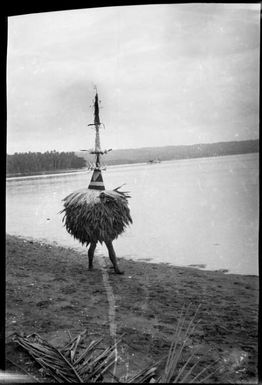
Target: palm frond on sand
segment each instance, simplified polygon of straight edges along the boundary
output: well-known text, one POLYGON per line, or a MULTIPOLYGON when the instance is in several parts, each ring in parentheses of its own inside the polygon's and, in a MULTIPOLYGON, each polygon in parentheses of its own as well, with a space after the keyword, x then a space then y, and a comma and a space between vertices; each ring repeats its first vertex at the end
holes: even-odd
POLYGON ((102 242, 116 239, 132 221, 128 204, 127 199, 129 196, 127 192, 121 192, 117 189, 113 190, 106 190, 102 191, 87 189, 83 189, 72 193, 65 198, 64 199, 64 209, 59 213, 64 213, 63 221, 65 224, 66 230, 75 238, 79 240, 82 244, 87 246, 91 241, 102 242))
POLYGON ((25 337, 17 335, 15 341, 28 352, 31 356, 43 369, 45 373, 53 378, 57 382, 75 383, 98 382, 103 382, 103 376, 115 362, 115 348, 120 341, 121 337, 112 345, 106 348, 101 348, 102 339, 92 341, 87 347, 83 344, 86 331, 76 337, 70 340, 63 348, 59 349, 48 342, 35 333, 25 337))
MULTIPOLYGON (((116 361, 115 351, 117 346, 121 340, 122 335, 113 345, 106 348, 101 348, 102 338, 91 342, 87 347, 85 337, 87 333, 85 331, 72 339, 62 348, 58 349, 35 333, 25 337, 17 335, 16 340, 42 367, 47 375, 51 376, 57 382, 103 382, 105 373, 109 374, 115 382, 122 383, 121 379, 111 373, 109 369, 116 361)), ((182 309, 173 340, 170 347, 168 355, 152 365, 147 367, 133 376, 125 378, 124 383, 204 383, 210 379, 220 367, 216 367, 217 360, 209 365, 206 364, 198 358, 197 351, 191 351, 188 355, 188 346, 191 338, 194 334, 196 328, 200 321, 195 322, 198 309, 187 322, 187 315, 190 309, 190 304, 186 310, 182 309), (161 374, 160 363, 166 359, 165 367, 161 374), (200 370, 200 362, 204 368, 200 370)))

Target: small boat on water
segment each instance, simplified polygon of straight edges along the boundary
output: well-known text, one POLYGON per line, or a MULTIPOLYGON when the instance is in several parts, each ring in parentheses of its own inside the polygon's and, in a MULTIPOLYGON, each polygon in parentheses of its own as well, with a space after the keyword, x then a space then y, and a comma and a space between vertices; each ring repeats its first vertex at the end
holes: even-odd
POLYGON ((149 160, 148 163, 149 164, 161 163, 160 159, 156 158, 158 159, 149 160))

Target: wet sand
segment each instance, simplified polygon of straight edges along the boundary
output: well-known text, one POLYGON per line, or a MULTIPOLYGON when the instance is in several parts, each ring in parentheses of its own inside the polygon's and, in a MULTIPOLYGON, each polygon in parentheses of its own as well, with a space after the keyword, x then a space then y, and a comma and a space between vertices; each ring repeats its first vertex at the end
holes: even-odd
MULTIPOLYGON (((12 332, 29 334, 35 332, 58 346, 66 342, 68 338, 67 329, 73 336, 86 329, 92 338, 104 337, 105 343, 110 343, 114 331, 118 336, 125 333, 119 346, 119 364, 117 368, 117 376, 135 372, 164 357, 168 352, 182 308, 191 304, 191 317, 200 303, 197 318, 200 322, 191 338, 189 348, 198 349, 198 354, 201 358, 203 368, 219 357, 220 369, 211 380, 218 383, 227 381, 240 382, 256 382, 257 374, 258 292, 258 277, 199 270, 193 267, 177 267, 168 265, 119 259, 119 267, 125 271, 125 275, 115 275, 108 259, 97 256, 94 261, 94 269, 91 273, 87 268, 88 264, 86 256, 72 249, 55 246, 7 235, 6 246, 6 357, 41 379, 37 365, 32 365, 29 358, 12 341, 12 332), (108 295, 108 286, 111 291, 111 305, 108 295)), ((14 366, 7 360, 7 370, 15 370, 14 366)))

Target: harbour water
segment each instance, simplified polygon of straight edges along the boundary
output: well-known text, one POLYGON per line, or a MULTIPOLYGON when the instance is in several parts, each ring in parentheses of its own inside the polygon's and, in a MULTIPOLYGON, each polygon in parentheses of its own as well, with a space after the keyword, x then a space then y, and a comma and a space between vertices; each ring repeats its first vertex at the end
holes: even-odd
MULTIPOLYGON (((258 153, 242 155, 176 160, 152 164, 141 164, 109 167, 103 174, 106 189, 112 189, 125 183, 122 189, 130 192, 132 198, 128 200, 134 224, 114 242, 116 252, 119 257, 156 262, 163 262, 181 266, 196 265, 209 270, 225 269, 231 273, 248 274, 258 274, 258 221, 259 199, 259 182, 258 153)), ((63 207, 62 199, 72 191, 88 186, 92 172, 77 173, 6 179, 6 232, 12 234, 78 249, 86 253, 86 248, 68 234, 63 225, 61 211, 63 207)), ((99 252, 106 254, 108 250, 100 245, 99 252)))

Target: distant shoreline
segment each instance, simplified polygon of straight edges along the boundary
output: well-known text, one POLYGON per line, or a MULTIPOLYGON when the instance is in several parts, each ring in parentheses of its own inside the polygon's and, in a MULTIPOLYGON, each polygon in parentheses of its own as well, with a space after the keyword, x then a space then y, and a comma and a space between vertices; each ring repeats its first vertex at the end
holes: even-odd
POLYGON ((10 174, 10 173, 6 175, 6 179, 22 178, 29 177, 45 177, 49 176, 69 174, 82 173, 87 171, 87 169, 86 168, 82 168, 80 169, 67 169, 54 171, 44 171, 40 173, 24 173, 16 174, 18 173, 10 174))
MULTIPOLYGON (((19 174, 21 175, 13 174, 7 174, 6 177, 7 180, 12 180, 32 178, 39 178, 50 177, 54 176, 75 174, 79 173, 79 174, 83 173, 92 172, 87 168, 83 168, 79 169, 72 169, 56 171, 47 171, 40 174, 19 174)), ((254 153, 259 153, 257 152, 242 153, 226 154, 217 154, 206 156, 202 156, 188 157, 180 158, 165 160, 161 161, 160 164, 170 162, 184 160, 196 159, 200 159, 220 157, 240 155, 246 155, 254 153)), ((131 162, 127 163, 112 164, 105 167, 109 168, 113 168, 121 166, 124 167, 139 165, 147 165, 151 166, 153 165, 157 165, 160 163, 137 162, 131 162)))
MULTIPOLYGON (((71 170, 73 169, 67 170, 63 170, 59 172, 50 172, 38 174, 29 174, 16 176, 10 175, 6 175, 6 179, 10 180, 19 179, 33 178, 50 177, 55 176, 72 175, 85 173, 89 173, 93 172, 91 171, 87 168, 81 168, 83 169, 79 169, 71 170)), ((148 163, 142 162, 140 163, 116 164, 112 165, 108 165, 107 168, 113 168, 121 166, 121 167, 125 167, 139 165, 145 165, 148 163)), ((168 162, 170 161, 166 161, 164 162, 168 162)))

